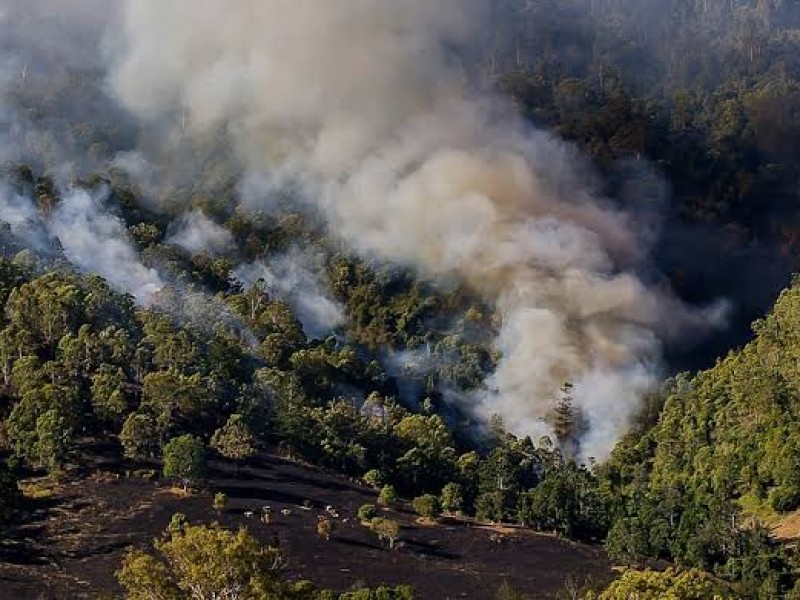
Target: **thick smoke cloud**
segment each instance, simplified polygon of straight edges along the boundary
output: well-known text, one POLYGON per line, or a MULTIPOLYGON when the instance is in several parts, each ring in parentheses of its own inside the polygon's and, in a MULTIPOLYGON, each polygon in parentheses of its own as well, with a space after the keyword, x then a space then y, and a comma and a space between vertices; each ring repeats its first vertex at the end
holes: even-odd
POLYGON ((225 128, 246 167, 271 179, 301 184, 326 217, 332 231, 365 255, 410 266, 431 279, 459 279, 468 283, 498 307, 503 326, 497 343, 503 358, 482 395, 472 399, 478 412, 501 414, 510 428, 521 433, 542 433, 560 386, 569 379, 590 428, 582 446, 585 455, 605 456, 635 411, 640 397, 656 380, 663 341, 720 320, 720 313, 690 311, 666 291, 648 285, 639 275, 647 258, 649 235, 635 220, 593 193, 576 152, 549 135, 529 129, 506 104, 470 81, 457 62, 458 49, 480 33, 490 2, 477 0, 345 0, 324 3, 317 0, 172 0, 128 0, 110 82, 121 102, 144 119, 180 118, 181 127, 202 134, 225 128))
POLYGON ((104 92, 103 81, 106 68, 101 51, 106 24, 115 17, 117 4, 111 0, 4 0, 0 5, 0 163, 27 163, 56 175, 66 182, 90 172, 102 170, 113 147, 130 143, 133 138, 133 120, 104 92))

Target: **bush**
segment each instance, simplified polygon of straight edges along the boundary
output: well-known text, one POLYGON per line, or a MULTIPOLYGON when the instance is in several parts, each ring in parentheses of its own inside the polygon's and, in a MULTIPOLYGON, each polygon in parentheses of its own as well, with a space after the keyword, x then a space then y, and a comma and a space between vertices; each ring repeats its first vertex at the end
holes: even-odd
POLYGON ((378 499, 378 504, 385 506, 390 506, 396 502, 398 497, 396 491, 394 487, 390 485, 385 485, 381 490, 378 499))
POLYGON ((389 542, 390 549, 393 549, 396 541, 399 537, 400 531, 400 526, 398 522, 390 519, 376 517, 370 522, 370 527, 378 536, 380 540, 387 539, 389 542))
POLYGON ((363 479, 366 484, 373 488, 377 489, 384 485, 384 476, 379 470, 373 469, 364 474, 363 479))
POLYGON ((362 523, 369 523, 372 519, 376 517, 377 513, 377 509, 375 505, 371 504, 363 504, 358 510, 357 516, 362 523))
POLYGON ((167 528, 167 531, 174 535, 177 534, 182 533, 188 524, 188 520, 186 516, 182 513, 175 513, 171 518, 170 522, 167 528))
POLYGON ((228 503, 228 499, 227 495, 221 492, 217 492, 214 497, 213 504, 213 508, 218 511, 222 511, 227 507, 228 503))
POLYGON ((429 519, 435 517, 439 509, 439 502, 436 496, 429 494, 425 494, 414 499, 412 505, 415 511, 422 517, 429 519))
POLYGON ((725 583, 704 572, 695 569, 691 569, 683 572, 671 568, 661 572, 646 570, 642 571, 631 569, 627 570, 604 591, 598 595, 590 594, 585 595, 585 600, 627 600, 631 598, 639 598, 643 600, 667 598, 678 598, 688 600, 702 600, 708 598, 713 598, 721 600, 737 597, 725 583))
POLYGON ((317 527, 317 531, 318 535, 328 541, 335 529, 335 524, 332 520, 328 519, 323 519, 318 522, 317 527))

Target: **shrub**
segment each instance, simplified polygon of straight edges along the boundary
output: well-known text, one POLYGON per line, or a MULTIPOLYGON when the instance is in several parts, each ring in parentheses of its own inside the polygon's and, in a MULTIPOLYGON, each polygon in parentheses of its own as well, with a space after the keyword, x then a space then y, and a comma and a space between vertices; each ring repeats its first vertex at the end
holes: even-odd
POLYGON ((373 488, 377 489, 384 485, 384 476, 379 470, 373 469, 364 474, 363 479, 366 484, 373 488))
POLYGON ((317 525, 317 531, 318 535, 326 540, 330 540, 330 538, 335 529, 335 523, 331 520, 326 518, 319 521, 317 525))
POLYGON ((213 508, 218 511, 222 511, 227 507, 228 503, 228 499, 227 495, 221 492, 217 492, 214 497, 213 504, 213 508))
POLYGON ((170 522, 167 528, 167 531, 174 535, 182 533, 188 524, 188 520, 186 516, 182 513, 175 513, 171 518, 170 522))
POLYGON ((363 523, 368 523, 377 516, 377 509, 375 505, 371 504, 364 504, 359 508, 357 513, 359 520, 363 523))
POLYGON ((384 485, 381 491, 378 498, 378 504, 385 506, 390 506, 397 501, 397 493, 394 487, 390 485, 384 485))
POLYGON ((415 511, 422 517, 429 519, 435 517, 439 508, 439 502, 437 497, 431 494, 425 494, 414 499, 412 505, 415 511))

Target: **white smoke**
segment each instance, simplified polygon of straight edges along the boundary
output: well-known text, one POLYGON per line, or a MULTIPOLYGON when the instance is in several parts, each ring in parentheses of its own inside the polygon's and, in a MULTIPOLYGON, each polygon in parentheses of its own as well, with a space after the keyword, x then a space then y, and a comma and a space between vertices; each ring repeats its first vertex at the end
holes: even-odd
POLYGON ((345 322, 344 307, 325 293, 323 270, 315 263, 314 258, 295 248, 286 253, 271 259, 267 262, 261 261, 239 266, 233 276, 248 287, 261 283, 269 294, 288 302, 302 325, 305 333, 312 338, 322 338, 345 322))
POLYGON ((42 252, 52 251, 56 239, 66 258, 80 271, 98 274, 119 290, 133 295, 139 303, 147 305, 151 302, 155 293, 163 287, 163 282, 156 270, 146 267, 141 261, 128 236, 123 222, 104 207, 103 194, 94 194, 78 187, 67 192, 51 211, 44 213, 38 210, 31 199, 8 191, 0 192, 0 220, 9 224, 12 234, 31 249, 42 252))
POLYGON ((148 304, 156 292, 163 287, 163 282, 156 270, 145 266, 141 261, 128 236, 122 220, 104 210, 100 198, 82 189, 75 189, 63 198, 48 221, 48 229, 60 242, 66 257, 81 270, 98 274, 108 281, 112 286, 131 294, 142 304, 148 304))
POLYGON ((498 345, 503 357, 484 394, 473 401, 480 413, 500 413, 508 426, 520 433, 540 433, 563 381, 570 380, 590 426, 582 451, 600 458, 605 456, 628 424, 642 394, 655 383, 663 340, 690 328, 706 327, 720 315, 689 310, 663 290, 650 287, 636 275, 648 251, 648 239, 632 218, 596 196, 584 181, 582 162, 573 149, 544 133, 532 131, 502 100, 476 89, 456 63, 454 48, 480 34, 489 0, 239 0, 230 3, 223 0, 127 0, 110 83, 127 107, 145 119, 174 119, 197 134, 226 128, 245 166, 271 180, 293 179, 312 194, 335 233, 365 255, 409 265, 430 278, 461 278, 498 307, 503 323, 498 345))
POLYGON ((48 234, 40 220, 38 212, 32 202, 27 198, 16 193, 8 187, 0 185, 0 222, 7 224, 8 230, 15 239, 24 246, 38 252, 46 253, 52 250, 48 234))
POLYGON ((141 192, 147 196, 153 196, 157 194, 158 188, 158 175, 155 168, 150 163, 141 152, 133 151, 118 152, 109 163, 109 168, 113 170, 121 171, 138 187, 141 192))
POLYGON ((207 252, 214 255, 223 253, 231 248, 233 244, 233 236, 228 230, 211 220, 201 211, 195 210, 177 219, 172 225, 173 233, 166 239, 167 243, 178 245, 192 254, 207 252))

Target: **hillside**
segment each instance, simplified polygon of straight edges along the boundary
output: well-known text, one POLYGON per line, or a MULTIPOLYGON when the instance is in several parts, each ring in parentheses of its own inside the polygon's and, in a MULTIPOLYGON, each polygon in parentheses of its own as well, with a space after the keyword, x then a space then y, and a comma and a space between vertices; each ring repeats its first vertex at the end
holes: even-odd
POLYGON ((798 411, 800 395, 796 356, 800 331, 800 285, 796 282, 782 293, 770 315, 754 324, 755 338, 743 348, 732 352, 713 367, 694 376, 682 375, 667 383, 661 396, 664 405, 654 425, 640 434, 631 434, 619 445, 606 467, 606 476, 620 500, 621 515, 610 531, 608 545, 617 556, 634 555, 658 556, 721 572, 735 572, 746 559, 739 554, 746 547, 763 548, 765 560, 753 562, 748 568, 759 570, 764 577, 779 577, 770 561, 794 561, 793 552, 782 556, 767 551, 771 534, 783 539, 797 537, 794 513, 800 503, 798 483, 798 411))
POLYGON ((404 509, 380 511, 402 523, 401 547, 393 551, 355 518, 360 505, 375 502, 376 492, 345 479, 269 455, 259 455, 237 470, 227 463, 213 463, 209 481, 210 489, 225 491, 231 504, 222 513, 213 510, 211 493, 195 493, 184 497, 168 485, 119 472, 114 463, 100 461, 82 476, 71 476, 56 484, 40 478, 22 483, 28 493, 39 497, 37 510, 10 529, 0 551, 0 587, 4 598, 92 598, 121 592, 114 576, 129 545, 145 547, 154 539, 162 536, 174 512, 184 513, 192 523, 218 521, 228 528, 247 527, 261 542, 280 546, 286 561, 280 576, 289 579, 307 579, 320 586, 345 591, 357 585, 411 584, 419 597, 491 599, 505 582, 534 598, 553 598, 569 583, 601 585, 612 577, 610 566, 601 549, 519 529, 471 526, 459 520, 445 520, 437 525, 420 525, 413 514, 404 509), (330 542, 322 540, 316 531, 317 515, 326 515, 325 507, 333 506, 339 515, 339 527, 330 542), (271 523, 263 524, 259 518, 265 504, 272 508, 271 523), (257 514, 251 519, 243 515, 249 509, 257 514))
POLYGON ((783 0, 236 0, 0 0, 0 597, 125 597, 129 600, 395 600, 453 598, 553 597, 559 591, 582 600, 800 597, 800 557, 796 544, 800 503, 800 281, 791 277, 800 267, 800 3, 783 0), (268 504, 270 524, 257 519, 268 504))

